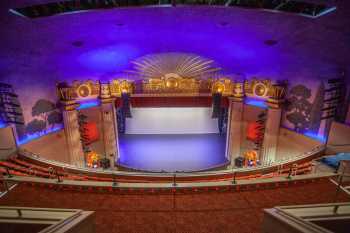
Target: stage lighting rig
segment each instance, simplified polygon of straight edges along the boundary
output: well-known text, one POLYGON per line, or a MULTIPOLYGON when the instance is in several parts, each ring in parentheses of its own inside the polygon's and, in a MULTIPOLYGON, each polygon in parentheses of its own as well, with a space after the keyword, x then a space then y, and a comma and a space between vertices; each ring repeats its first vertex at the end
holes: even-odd
POLYGON ((5 123, 9 124, 13 124, 18 125, 24 125, 24 122, 22 110, 18 100, 18 97, 15 93, 11 85, 4 83, 0 83, 0 120, 5 123))

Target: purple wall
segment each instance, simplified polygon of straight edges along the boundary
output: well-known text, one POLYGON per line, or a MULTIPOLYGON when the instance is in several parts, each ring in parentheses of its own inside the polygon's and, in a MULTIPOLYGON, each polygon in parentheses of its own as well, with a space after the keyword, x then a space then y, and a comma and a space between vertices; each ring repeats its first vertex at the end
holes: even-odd
MULTIPOLYGON (((32 108, 40 98, 56 102, 55 85, 56 81, 67 81, 91 79, 109 79, 117 77, 126 69, 130 68, 130 61, 139 57, 150 53, 173 52, 194 53, 216 61, 226 74, 242 73, 249 78, 254 77, 269 78, 273 80, 288 79, 290 88, 300 84, 311 90, 311 96, 307 99, 312 105, 321 81, 338 76, 340 72, 348 67, 350 50, 348 43, 350 29, 348 16, 350 7, 346 1, 339 1, 341 6, 336 12, 315 20, 293 15, 273 13, 239 8, 202 7, 149 8, 117 9, 56 16, 32 20, 13 15, 7 12, 8 8, 21 5, 21 1, 9 1, 12 3, 5 3, 0 12, 2 42, 0 46, 0 81, 12 84, 20 97, 26 123, 33 121, 32 108), (268 43, 267 40, 273 40, 277 43, 268 43)), ((288 127, 294 127, 284 116, 283 124, 288 127)))

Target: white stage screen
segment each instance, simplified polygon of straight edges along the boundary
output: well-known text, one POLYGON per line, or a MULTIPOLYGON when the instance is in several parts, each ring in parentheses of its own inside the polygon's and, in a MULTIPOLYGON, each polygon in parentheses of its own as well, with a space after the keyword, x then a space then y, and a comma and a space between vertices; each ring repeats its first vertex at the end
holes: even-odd
POLYGON ((211 119, 212 109, 210 108, 197 107, 189 108, 180 108, 173 107, 169 108, 131 108, 132 118, 126 118, 126 134, 197 134, 218 133, 218 119, 211 119))

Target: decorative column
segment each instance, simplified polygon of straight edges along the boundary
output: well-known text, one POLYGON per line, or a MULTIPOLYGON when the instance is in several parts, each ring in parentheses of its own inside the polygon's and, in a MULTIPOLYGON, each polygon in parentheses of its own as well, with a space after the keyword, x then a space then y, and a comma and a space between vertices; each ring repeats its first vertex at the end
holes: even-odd
POLYGON ((108 158, 110 162, 110 166, 112 169, 115 168, 115 162, 118 157, 118 144, 117 140, 118 136, 116 116, 115 107, 115 99, 111 95, 110 88, 108 82, 107 84, 101 83, 100 86, 100 91, 101 107, 100 105, 102 120, 102 125, 103 139, 105 154, 106 158, 108 158))
POLYGON ((282 105, 284 101, 285 91, 285 86, 282 84, 274 84, 271 88, 270 94, 267 100, 268 111, 267 112, 267 119, 265 125, 265 129, 263 142, 262 151, 260 159, 262 164, 268 164, 272 163, 276 161, 276 155, 278 142, 280 125, 282 112, 282 105))
POLYGON ((233 96, 229 97, 228 124, 227 128, 226 153, 226 157, 231 163, 231 167, 234 166, 234 160, 241 155, 241 145, 242 129, 243 125, 242 121, 243 115, 243 107, 244 103, 243 102, 244 98, 243 83, 234 83, 233 96))
POLYGON ((58 87, 58 92, 60 99, 62 110, 63 119, 65 136, 68 149, 69 159, 69 163, 76 166, 81 167, 85 167, 85 161, 84 154, 81 141, 78 120, 78 113, 76 109, 78 105, 75 101, 72 94, 73 90, 69 87, 58 87))

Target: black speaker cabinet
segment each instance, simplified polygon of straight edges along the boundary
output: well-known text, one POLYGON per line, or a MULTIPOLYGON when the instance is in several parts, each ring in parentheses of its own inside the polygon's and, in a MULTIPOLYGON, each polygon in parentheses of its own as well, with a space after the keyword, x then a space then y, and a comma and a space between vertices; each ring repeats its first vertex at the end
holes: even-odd
POLYGON ((109 168, 110 166, 110 160, 106 158, 104 158, 100 160, 100 166, 105 169, 109 168))
POLYGON ((242 157, 236 157, 234 162, 235 166, 240 168, 243 167, 244 163, 244 158, 242 157))

